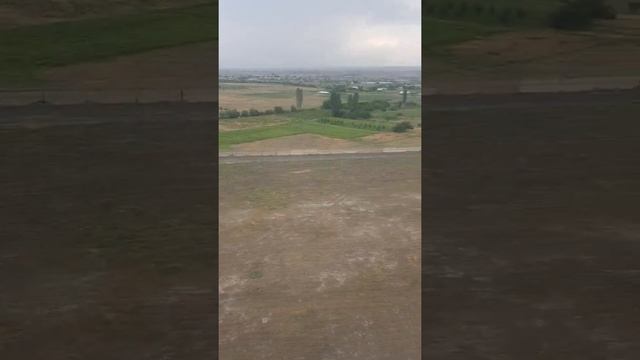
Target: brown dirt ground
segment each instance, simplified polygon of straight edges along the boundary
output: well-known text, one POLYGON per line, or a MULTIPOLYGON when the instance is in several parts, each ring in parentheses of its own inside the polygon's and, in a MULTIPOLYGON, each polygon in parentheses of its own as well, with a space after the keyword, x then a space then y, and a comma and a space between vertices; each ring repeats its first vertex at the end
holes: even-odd
POLYGON ((210 42, 157 50, 140 54, 119 57, 115 59, 101 62, 82 64, 53 68, 45 72, 43 76, 49 88, 55 88, 80 90, 85 89, 161 89, 174 90, 182 88, 189 89, 197 88, 217 90, 215 85, 217 81, 217 70, 213 59, 217 59, 217 42, 210 42))
POLYGON ((217 124, 213 119, 215 105, 98 106, 94 105, 58 107, 40 106, 1 109, 0 130, 0 298, 0 359, 24 360, 39 359, 59 360, 78 359, 114 360, 129 359, 215 359, 217 346, 215 305, 216 291, 217 247, 215 243, 217 214, 215 153, 212 146, 217 124))
POLYGON ((413 147, 420 146, 422 133, 420 128, 416 128, 406 133, 397 133, 389 132, 379 133, 361 138, 362 143, 371 144, 376 146, 393 147, 413 147))
POLYGON ((420 155, 415 153, 364 159, 344 158, 328 160, 301 159, 220 165, 220 282, 219 286, 220 358, 237 360, 280 359, 413 359, 420 358, 420 270, 420 155))
POLYGON ((640 149, 640 93, 614 93, 528 96, 498 96, 425 99, 425 110, 423 160, 423 301, 426 309, 423 330, 423 357, 435 359, 640 359, 639 333, 640 273, 640 174, 638 168, 640 149), (490 103, 497 108, 462 108, 474 104, 490 103), (452 107, 429 110, 442 103, 452 107))
POLYGON ((234 145, 231 147, 231 151, 251 152, 259 152, 263 151, 267 152, 316 149, 325 150, 336 150, 359 149, 366 148, 366 145, 358 142, 341 139, 337 139, 313 134, 301 134, 277 138, 257 141, 249 143, 234 145))
POLYGON ((602 22, 597 31, 581 32, 562 32, 550 30, 536 30, 499 34, 455 45, 450 47, 451 55, 445 61, 435 58, 431 59, 427 58, 423 77, 429 81, 435 81, 481 79, 494 80, 503 79, 508 80, 549 78, 608 76, 640 76, 640 68, 637 64, 640 57, 640 15, 626 15, 617 20, 602 22))

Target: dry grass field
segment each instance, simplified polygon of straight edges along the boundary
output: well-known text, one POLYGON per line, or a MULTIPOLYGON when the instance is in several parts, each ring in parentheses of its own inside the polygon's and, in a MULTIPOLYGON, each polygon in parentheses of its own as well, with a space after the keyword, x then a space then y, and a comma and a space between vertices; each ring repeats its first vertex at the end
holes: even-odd
MULTIPOLYGON (((277 106, 287 109, 296 104, 296 100, 295 93, 297 86, 276 84, 252 83, 222 83, 219 87, 219 101, 221 109, 235 109, 239 111, 253 109, 261 111, 272 109, 277 106)), ((303 87, 303 108, 319 108, 328 97, 323 95, 318 94, 319 89, 307 87, 303 87)))
POLYGON ((43 78, 47 87, 55 89, 165 89, 172 90, 200 88, 216 92, 217 70, 212 64, 212 60, 218 57, 217 42, 208 42, 149 51, 139 54, 123 56, 99 62, 85 63, 52 68, 47 70, 43 74, 43 78))
POLYGON ((575 77, 618 76, 640 76, 640 68, 636 63, 640 56, 640 15, 621 15, 618 19, 611 21, 603 21, 591 31, 578 31, 572 32, 541 29, 511 31, 488 36, 481 36, 477 39, 452 44, 446 47, 446 56, 425 55, 426 66, 423 75, 426 81, 441 81, 477 79, 482 80, 516 80, 526 78, 535 79, 575 77))
POLYGON ((233 159, 223 160, 220 166, 220 308, 220 359, 282 359, 419 359, 420 350, 420 154, 415 153, 363 157, 343 155, 333 156, 298 156, 286 158, 259 158, 252 161, 233 159))

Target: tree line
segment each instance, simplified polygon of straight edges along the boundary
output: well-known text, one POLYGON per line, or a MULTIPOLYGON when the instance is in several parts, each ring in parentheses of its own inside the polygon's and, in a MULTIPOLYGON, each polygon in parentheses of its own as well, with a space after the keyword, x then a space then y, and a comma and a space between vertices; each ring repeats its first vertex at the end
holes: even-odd
POLYGON ((384 100, 375 100, 368 102, 360 102, 358 91, 352 94, 348 94, 347 102, 343 104, 341 94, 337 91, 332 91, 328 100, 323 101, 322 109, 329 110, 333 117, 355 119, 370 119, 372 111, 378 111, 397 110, 402 108, 418 106, 413 102, 407 102, 407 92, 405 88, 403 92, 402 100, 394 103, 384 100))
MULTIPOLYGON (((281 114, 286 112, 284 108, 280 106, 276 106, 272 109, 269 109, 262 111, 257 110, 252 108, 253 109, 239 111, 236 109, 225 109, 219 112, 219 119, 231 119, 243 117, 247 117, 267 115, 277 114, 281 114)), ((289 110, 291 112, 297 112, 298 110, 296 107, 292 105, 289 110)))

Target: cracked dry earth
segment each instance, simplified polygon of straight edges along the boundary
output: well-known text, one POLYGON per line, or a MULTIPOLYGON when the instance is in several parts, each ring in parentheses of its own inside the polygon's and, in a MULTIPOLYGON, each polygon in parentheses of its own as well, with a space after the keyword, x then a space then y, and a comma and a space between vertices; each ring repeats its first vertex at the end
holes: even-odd
POLYGON ((220 165, 220 215, 219 340, 220 359, 420 359, 420 154, 395 154, 376 158, 263 162, 220 165))

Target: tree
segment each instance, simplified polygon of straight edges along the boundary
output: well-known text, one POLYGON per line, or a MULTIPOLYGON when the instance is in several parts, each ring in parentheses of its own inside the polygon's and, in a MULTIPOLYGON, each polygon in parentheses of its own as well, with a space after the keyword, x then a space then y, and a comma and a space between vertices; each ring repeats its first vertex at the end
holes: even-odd
POLYGON ((407 91, 406 87, 403 86, 402 95, 402 106, 404 107, 405 103, 406 105, 407 99, 407 91))
POLYGON ((247 117, 249 116, 249 112, 247 110, 243 110, 241 113, 241 117, 247 117))
POLYGON ((275 106, 274 108, 274 112, 275 114, 279 114, 284 113, 284 109, 283 108, 279 106, 275 106))
POLYGON ((301 109, 303 105, 303 92, 301 88, 297 88, 296 91, 296 107, 297 109, 301 109))
POLYGON ((252 108, 252 109, 249 110, 249 115, 252 116, 257 116, 261 114, 258 110, 252 108))
POLYGON ((338 92, 334 91, 332 91, 330 95, 329 104, 331 110, 332 116, 336 117, 340 117, 342 114, 342 107, 341 96, 338 92))
POLYGON ((295 106, 291 105, 290 111, 292 112, 296 112, 297 110, 295 106))
POLYGON ((352 94, 349 95, 347 103, 348 108, 352 111, 356 110, 358 106, 359 100, 359 95, 356 91, 356 93, 352 94))

